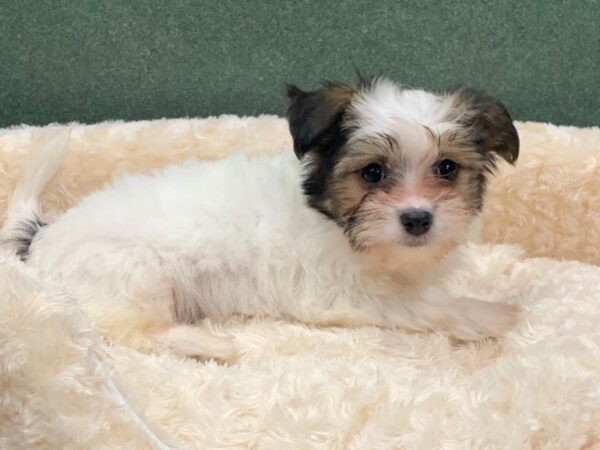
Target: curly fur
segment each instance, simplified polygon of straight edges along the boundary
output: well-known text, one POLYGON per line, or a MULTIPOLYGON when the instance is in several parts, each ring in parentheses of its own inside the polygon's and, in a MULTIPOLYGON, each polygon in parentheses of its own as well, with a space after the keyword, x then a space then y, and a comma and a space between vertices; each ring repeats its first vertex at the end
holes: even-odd
MULTIPOLYGON (((230 367, 142 354, 117 346, 107 346, 90 337, 91 329, 76 305, 54 289, 40 273, 29 269, 25 277, 18 260, 4 258, 0 267, 0 381, 4 395, 0 418, 0 448, 147 448, 134 426, 107 394, 97 372, 90 368, 87 348, 95 348, 106 354, 119 375, 128 398, 172 447, 347 448, 449 447, 470 448, 594 448, 599 444, 600 398, 591 380, 600 377, 598 268, 576 262, 563 262, 530 256, 545 256, 599 263, 600 203, 591 201, 599 190, 600 131, 531 123, 517 124, 522 144, 520 161, 515 168, 501 165, 499 177, 492 179, 483 213, 483 236, 487 241, 520 243, 526 253, 504 246, 468 246, 457 254, 463 268, 445 281, 444 287, 458 295, 474 295, 492 300, 516 299, 526 310, 527 321, 500 340, 457 346, 439 334, 416 334, 373 328, 315 328, 266 320, 232 321, 216 326, 206 321, 200 328, 217 343, 230 338, 240 355, 240 362, 230 367)), ((42 215, 51 219, 124 171, 145 172, 194 155, 215 159, 241 147, 249 154, 275 153, 292 145, 285 120, 272 117, 238 119, 230 116, 217 119, 114 123, 78 127, 73 130, 68 157, 41 197, 42 215)), ((39 129, 26 127, 0 131, 0 203, 6 205, 39 129)))

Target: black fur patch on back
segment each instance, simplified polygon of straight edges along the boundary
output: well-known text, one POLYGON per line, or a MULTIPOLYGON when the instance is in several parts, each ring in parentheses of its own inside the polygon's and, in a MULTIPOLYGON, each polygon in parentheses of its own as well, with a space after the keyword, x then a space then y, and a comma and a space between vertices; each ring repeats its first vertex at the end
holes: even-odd
POLYGON ((24 220, 18 223, 18 224, 12 231, 13 237, 6 242, 14 248, 17 255, 22 261, 26 261, 29 255, 29 250, 33 240, 36 235, 46 224, 42 222, 37 217, 33 220, 24 220))

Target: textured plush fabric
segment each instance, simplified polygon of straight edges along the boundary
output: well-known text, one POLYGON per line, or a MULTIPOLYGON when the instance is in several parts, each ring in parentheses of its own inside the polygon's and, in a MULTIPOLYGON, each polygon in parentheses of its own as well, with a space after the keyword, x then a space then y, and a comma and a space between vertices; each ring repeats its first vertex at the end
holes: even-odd
POLYGON ((53 121, 95 122, 108 119, 138 119, 235 114, 283 113, 284 83, 294 82, 311 89, 324 79, 353 82, 356 68, 368 75, 385 74, 407 86, 438 90, 460 83, 486 89, 507 103, 514 118, 583 126, 600 124, 599 41, 600 10, 597 0, 562 1, 484 0, 456 0, 400 1, 396 0, 278 1, 250 0, 101 0, 0 1, 0 34, 2 41, 0 72, 0 126, 23 123, 44 124, 53 121))
MULTIPOLYGON (((523 154, 516 168, 505 166, 490 187, 483 223, 484 244, 466 246, 459 254, 461 269, 445 282, 448 290, 490 300, 512 299, 524 306, 524 320, 501 340, 459 345, 438 334, 415 334, 371 328, 349 329, 317 329, 290 323, 252 320, 200 325, 235 338, 242 359, 229 367, 160 355, 145 355, 101 342, 74 299, 10 256, 0 257, 0 448, 150 448, 139 427, 127 415, 107 382, 109 371, 133 407, 160 439, 170 446, 203 449, 216 448, 429 449, 433 448, 542 449, 600 449, 600 391, 597 386, 600 376, 600 267, 600 220, 600 130, 558 127, 536 123, 519 123, 523 154)), ((101 124, 74 128, 70 155, 43 197, 43 208, 49 218, 122 172, 149 170, 194 155, 214 159, 239 148, 254 154, 291 150, 285 121, 274 117, 244 118, 228 116, 214 119, 101 124)), ((0 132, 0 208, 2 212, 31 146, 54 131, 24 127, 0 132)))

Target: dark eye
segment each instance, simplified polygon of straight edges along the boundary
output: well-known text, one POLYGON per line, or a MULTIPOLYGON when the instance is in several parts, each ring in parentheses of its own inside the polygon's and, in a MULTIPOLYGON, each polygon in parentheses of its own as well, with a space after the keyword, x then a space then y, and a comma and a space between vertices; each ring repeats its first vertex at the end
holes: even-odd
POLYGON ((368 183, 373 184, 379 183, 385 176, 384 170, 380 164, 376 163, 371 163, 361 170, 361 175, 364 180, 368 183))
POLYGON ((449 159, 443 159, 437 163, 434 167, 434 171, 435 175, 441 178, 449 180, 454 180, 458 174, 458 168, 457 164, 453 161, 449 159))

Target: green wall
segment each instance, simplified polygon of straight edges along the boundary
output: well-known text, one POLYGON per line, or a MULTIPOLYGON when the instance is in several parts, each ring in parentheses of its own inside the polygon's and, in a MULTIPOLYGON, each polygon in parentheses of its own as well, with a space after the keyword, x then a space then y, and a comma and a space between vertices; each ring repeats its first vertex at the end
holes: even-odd
POLYGON ((386 0, 303 1, 183 0, 0 0, 0 126, 22 123, 37 124, 71 121, 94 122, 107 119, 135 119, 232 114, 283 113, 283 84, 290 81, 309 89, 324 79, 353 81, 355 67, 367 74, 383 73, 409 86, 437 89, 460 83, 486 89, 504 101, 516 119, 579 125, 600 125, 600 2, 593 0, 502 1, 386 0))

